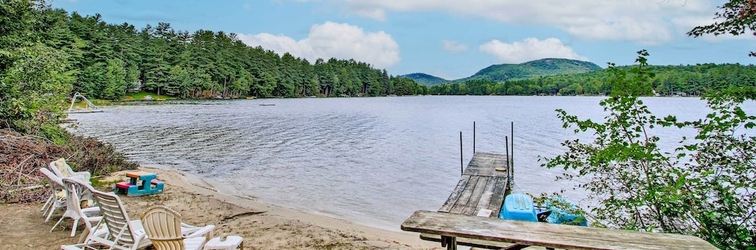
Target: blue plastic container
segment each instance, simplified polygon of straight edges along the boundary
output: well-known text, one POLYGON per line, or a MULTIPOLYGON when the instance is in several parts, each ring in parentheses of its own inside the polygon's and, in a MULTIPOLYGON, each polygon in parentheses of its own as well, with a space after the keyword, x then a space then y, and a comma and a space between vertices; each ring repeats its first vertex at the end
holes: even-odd
POLYGON ((548 209, 552 211, 550 215, 546 219, 548 223, 557 224, 575 225, 582 226, 588 226, 586 218, 582 215, 577 215, 569 212, 569 210, 579 210, 579 207, 569 200, 561 197, 557 197, 555 198, 551 198, 556 200, 569 208, 567 210, 554 206, 549 200, 545 201, 544 206, 548 209))
POLYGON ((519 193, 515 193, 506 196, 500 213, 498 218, 504 219, 535 222, 538 222, 535 209, 532 198, 527 195, 519 193))

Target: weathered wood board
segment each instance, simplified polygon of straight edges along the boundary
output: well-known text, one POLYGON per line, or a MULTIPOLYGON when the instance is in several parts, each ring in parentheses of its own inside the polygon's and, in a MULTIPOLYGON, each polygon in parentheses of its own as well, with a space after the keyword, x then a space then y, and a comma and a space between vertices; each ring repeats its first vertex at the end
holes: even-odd
POLYGON ((401 225, 401 230, 416 232, 489 241, 508 242, 524 245, 572 249, 718 249, 702 239, 692 236, 674 234, 654 233, 647 233, 635 231, 585 227, 543 223, 525 222, 473 216, 441 212, 423 211, 417 211, 401 225))
POLYGON ((498 154, 476 152, 467 167, 464 171, 457 185, 439 211, 453 213, 471 215, 475 215, 482 209, 487 209, 492 211, 490 216, 495 217, 499 214, 507 186, 507 180, 508 176, 507 171, 496 171, 497 168, 506 170, 508 165, 506 156, 498 154))

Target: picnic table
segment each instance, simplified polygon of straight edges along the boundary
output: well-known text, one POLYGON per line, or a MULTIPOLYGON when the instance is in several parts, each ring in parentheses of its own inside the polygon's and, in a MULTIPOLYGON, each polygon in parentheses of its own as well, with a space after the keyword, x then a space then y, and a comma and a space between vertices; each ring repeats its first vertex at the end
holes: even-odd
MULTIPOLYGON (((401 230, 440 235, 447 237, 460 237, 486 241, 511 243, 510 249, 520 249, 531 246, 571 249, 702 249, 718 249, 709 243, 695 236, 661 233, 651 233, 628 230, 622 230, 544 223, 509 220, 431 211, 417 211, 401 225, 401 230)), ((456 245, 447 244, 447 249, 456 249, 456 245)))
POLYGON ((137 172, 127 172, 126 175, 130 180, 126 182, 120 182, 116 184, 115 189, 115 193, 125 193, 129 196, 133 196, 150 195, 164 192, 164 182, 158 180, 156 173, 145 172, 143 171, 139 171, 137 172))

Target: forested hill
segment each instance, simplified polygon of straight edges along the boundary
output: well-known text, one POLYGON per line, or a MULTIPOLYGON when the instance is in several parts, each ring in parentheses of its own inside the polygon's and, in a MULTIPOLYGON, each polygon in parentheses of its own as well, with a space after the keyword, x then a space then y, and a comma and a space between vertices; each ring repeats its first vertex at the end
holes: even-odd
POLYGON ((427 74, 423 73, 411 73, 413 74, 401 75, 401 77, 403 77, 408 78, 414 80, 416 83, 427 86, 433 86, 443 84, 449 82, 448 80, 442 78, 427 74))
POLYGON ((141 90, 183 98, 235 98, 247 96, 269 97, 328 96, 350 96, 411 95, 428 90, 405 78, 392 77, 384 70, 375 69, 369 64, 352 60, 322 59, 312 62, 286 54, 281 56, 266 48, 246 46, 235 34, 221 31, 198 30, 193 32, 176 30, 166 23, 138 28, 130 24, 109 24, 98 14, 94 16, 82 16, 74 12, 69 15, 64 9, 38 8, 36 27, 31 32, 38 33, 36 39, 47 46, 65 53, 69 64, 67 68, 75 79, 72 92, 80 92, 91 98, 118 99, 124 96, 127 91, 141 90))
POLYGON ((470 77, 457 80, 457 82, 462 82, 470 80, 501 81, 514 80, 553 75, 582 73, 600 70, 603 69, 596 64, 589 62, 569 59, 555 58, 545 58, 518 64, 500 64, 487 67, 479 71, 470 77))
MULTIPOLYGON (((429 90, 430 94, 461 95, 602 95, 610 93, 612 86, 608 83, 606 69, 578 74, 567 74, 518 80, 503 81, 473 80, 462 83, 446 84, 433 87, 429 90)), ((710 90, 717 91, 728 87, 751 86, 756 86, 756 66, 752 65, 728 64, 700 64, 696 65, 660 66, 650 66, 650 71, 655 73, 651 80, 653 91, 645 94, 663 96, 678 95, 682 96, 689 95, 700 95, 710 90)))

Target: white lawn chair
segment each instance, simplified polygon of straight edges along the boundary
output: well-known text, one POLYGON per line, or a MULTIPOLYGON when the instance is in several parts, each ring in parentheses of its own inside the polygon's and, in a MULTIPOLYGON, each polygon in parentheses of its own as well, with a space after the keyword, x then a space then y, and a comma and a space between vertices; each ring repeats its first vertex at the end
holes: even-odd
POLYGON ((149 209, 142 215, 141 220, 145 230, 153 246, 157 250, 201 250, 204 246, 213 236, 214 225, 209 225, 202 227, 192 227, 192 233, 187 234, 188 229, 186 224, 181 223, 181 215, 175 211, 165 206, 156 206, 149 209))
POLYGON ((66 190, 66 205, 67 209, 63 215, 50 231, 52 232, 65 218, 69 218, 73 219, 73 224, 71 232, 71 236, 72 238, 75 234, 79 219, 83 221, 87 230, 84 232, 92 232, 92 223, 97 223, 103 218, 100 215, 100 208, 95 206, 93 207, 81 208, 81 204, 83 200, 92 200, 91 187, 87 184, 71 178, 63 178, 63 183, 66 190))
POLYGON ((46 176, 50 183, 50 188, 52 191, 52 193, 48 200, 45 204, 42 209, 43 213, 46 217, 45 222, 48 222, 52 215, 56 210, 61 208, 65 208, 66 198, 65 194, 60 196, 60 192, 64 190, 64 186, 61 179, 56 175, 47 169, 41 167, 40 172, 46 176))
POLYGON ((95 190, 91 190, 93 194, 95 201, 99 205, 103 218, 94 228, 101 228, 102 223, 108 232, 104 234, 94 233, 90 233, 83 243, 72 245, 63 245, 60 249, 96 249, 97 246, 104 246, 110 249, 129 250, 133 250, 143 248, 152 245, 151 241, 147 238, 140 220, 130 220, 128 215, 119 197, 113 193, 107 193, 95 190))
POLYGON ((90 183, 91 173, 86 171, 78 172, 74 172, 71 168, 66 162, 64 158, 61 158, 57 160, 50 163, 49 167, 51 171, 61 178, 73 178, 85 183, 90 183))
POLYGON ((46 215, 48 211, 56 201, 64 199, 65 197, 64 195, 60 195, 58 194, 62 191, 63 187, 59 187, 51 180, 47 176, 44 172, 49 172, 53 175, 50 171, 44 168, 39 168, 40 172, 47 178, 49 182, 49 186, 47 186, 50 193, 49 197, 44 204, 40 211, 43 213, 43 217, 46 216, 46 215))

